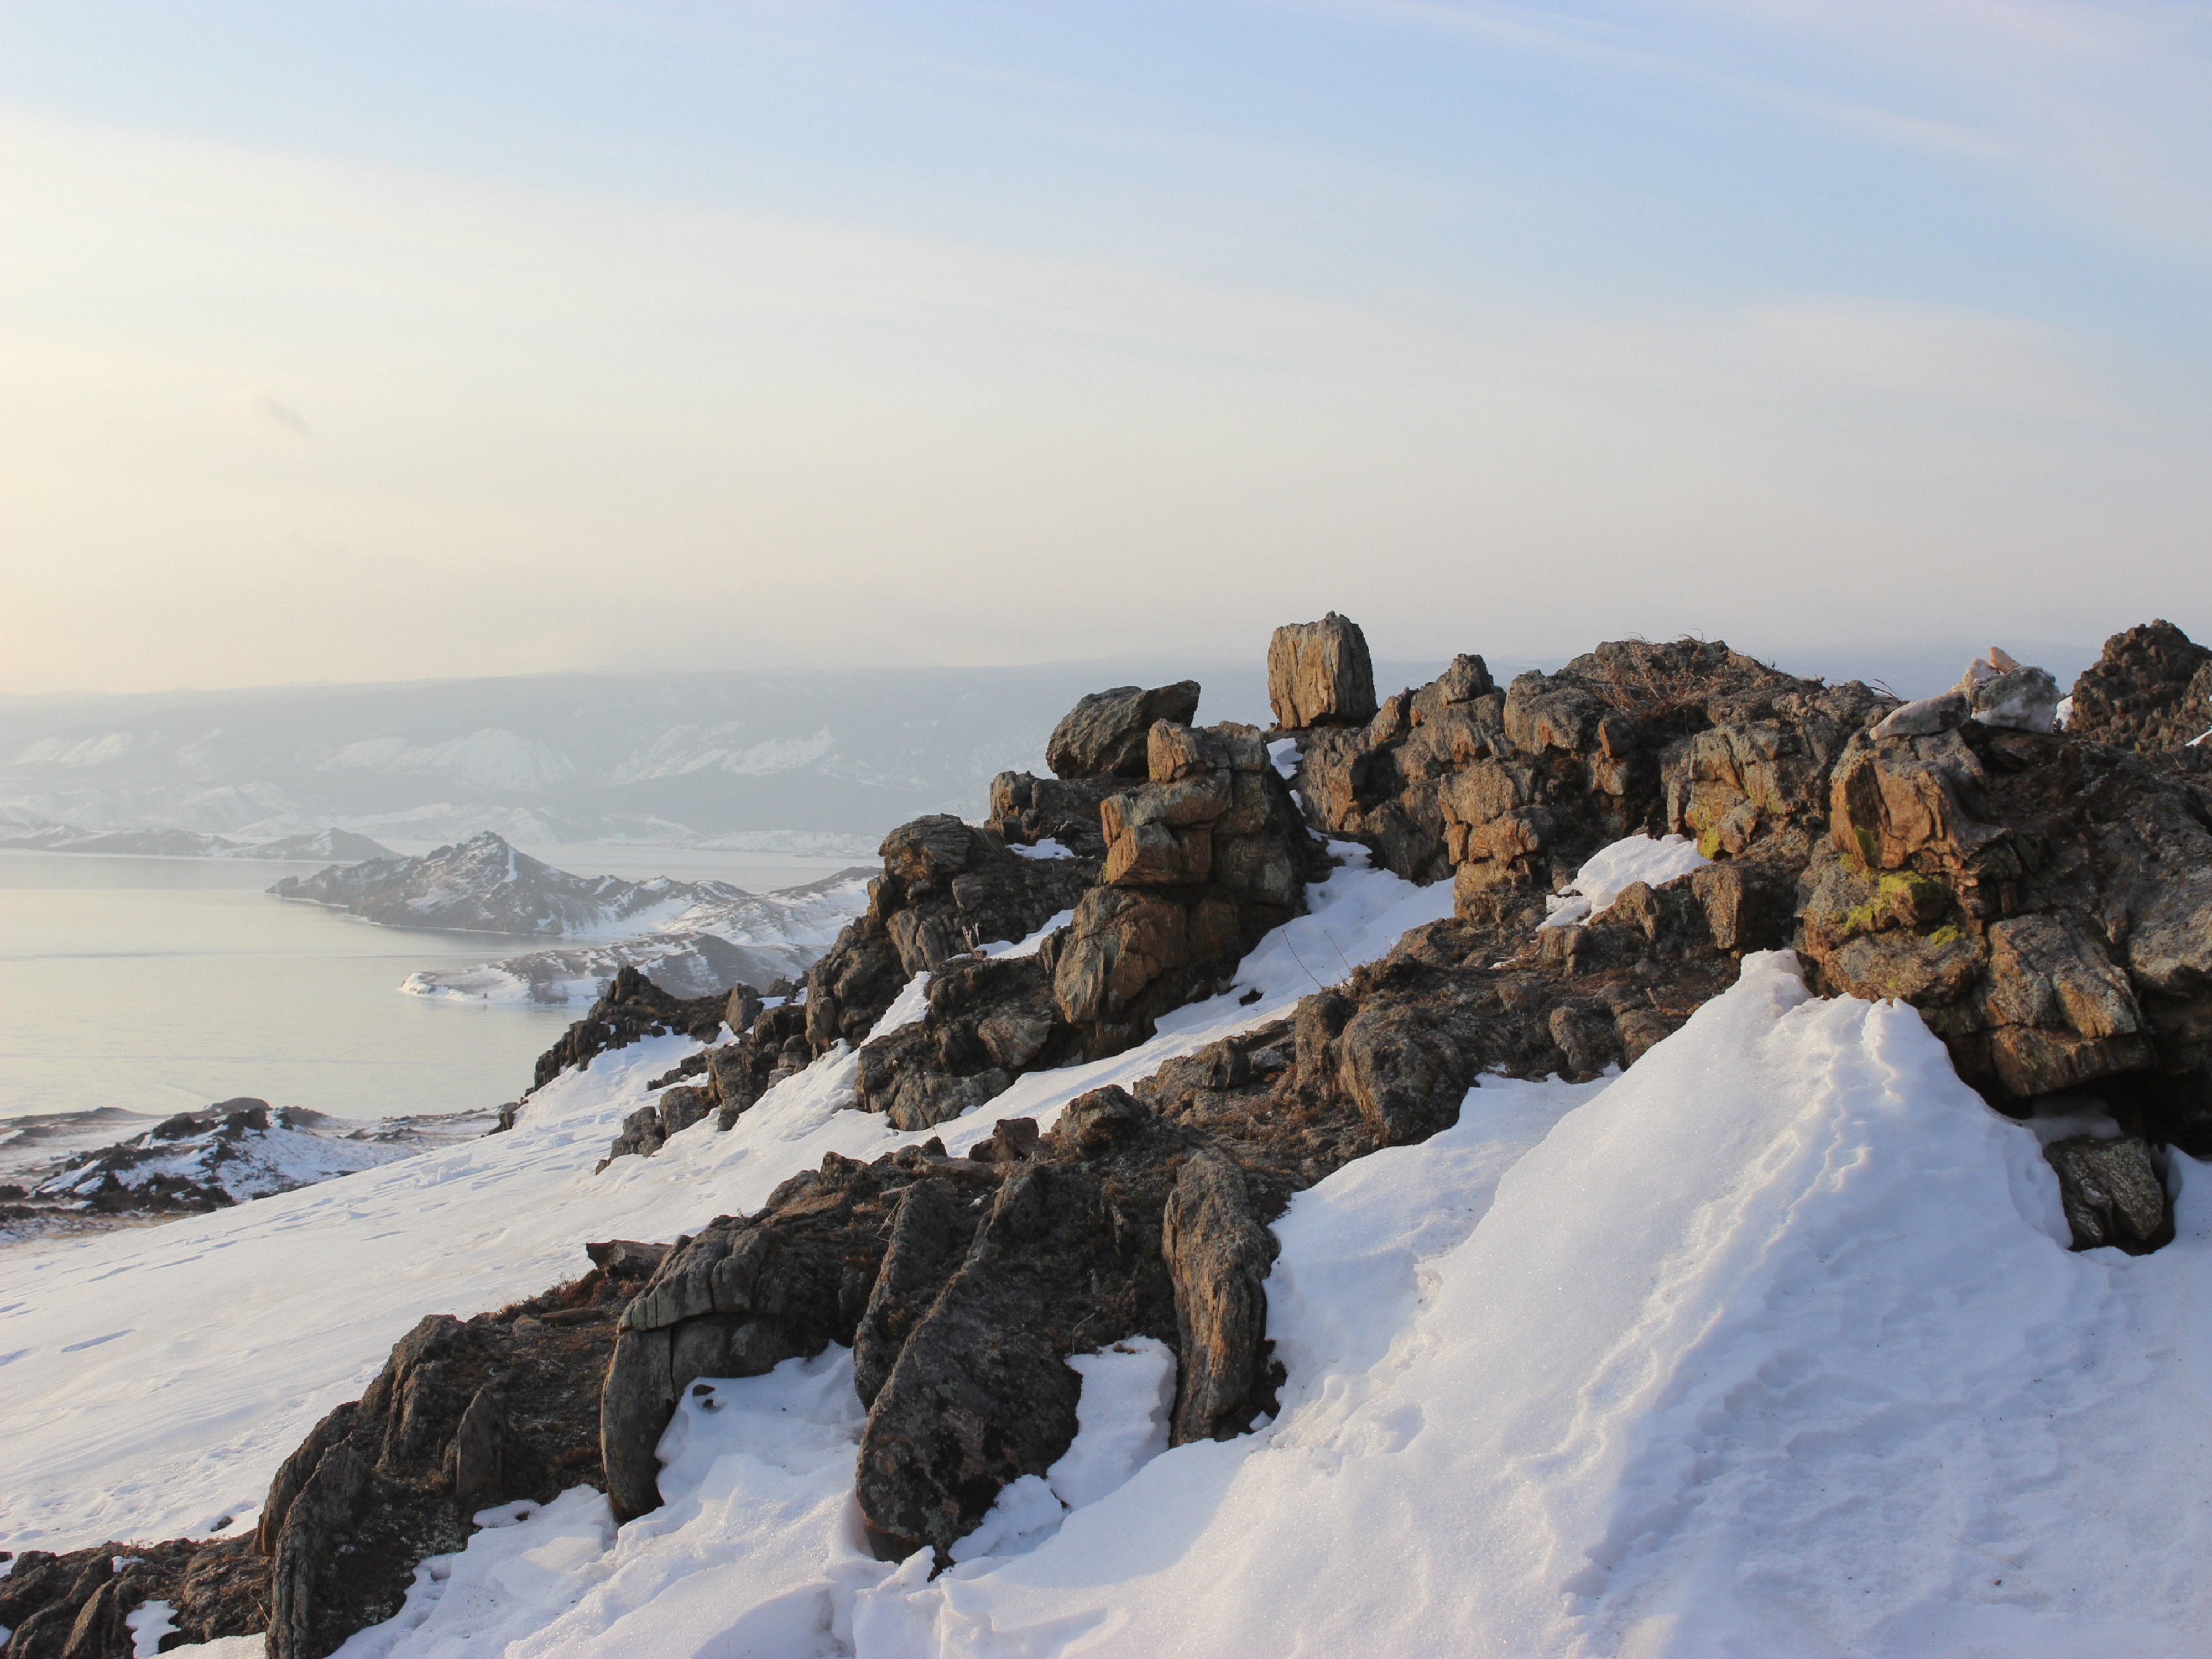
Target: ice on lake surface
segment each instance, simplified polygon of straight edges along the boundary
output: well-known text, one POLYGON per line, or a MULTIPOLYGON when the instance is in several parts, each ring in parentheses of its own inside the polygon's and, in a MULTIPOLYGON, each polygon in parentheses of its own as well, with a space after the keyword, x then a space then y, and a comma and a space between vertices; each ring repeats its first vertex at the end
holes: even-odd
MULTIPOLYGON (((510 951, 514 940, 374 927, 330 911, 271 898, 261 890, 283 875, 310 873, 314 866, 252 861, 0 853, 0 1117, 109 1108, 164 1115, 242 1095, 363 1118, 477 1109, 513 1100, 528 1085, 534 1060, 582 1010, 404 996, 398 988, 418 969, 464 969, 510 951)), ((811 879, 848 861, 731 853, 712 866, 688 863, 680 873, 763 888, 811 879)), ((561 848, 579 874, 643 869, 659 848, 561 848)))

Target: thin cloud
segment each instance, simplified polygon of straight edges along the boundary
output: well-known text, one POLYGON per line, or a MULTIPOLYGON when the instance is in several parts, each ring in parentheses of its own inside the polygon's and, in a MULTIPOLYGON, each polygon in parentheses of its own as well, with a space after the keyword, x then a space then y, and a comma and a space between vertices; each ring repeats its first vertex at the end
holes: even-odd
POLYGON ((316 435, 304 417, 296 410, 282 403, 265 389, 245 388, 233 393, 226 404, 233 417, 258 430, 300 440, 313 440, 316 435))

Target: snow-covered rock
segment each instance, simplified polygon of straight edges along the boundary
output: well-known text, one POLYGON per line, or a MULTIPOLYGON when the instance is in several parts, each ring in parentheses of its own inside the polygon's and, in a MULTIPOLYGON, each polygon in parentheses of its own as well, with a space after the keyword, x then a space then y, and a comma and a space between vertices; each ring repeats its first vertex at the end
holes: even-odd
POLYGON ((272 1108, 264 1100, 240 1097, 202 1110, 176 1114, 123 1139, 85 1145, 101 1128, 112 1136, 119 1119, 145 1121, 143 1115, 104 1111, 12 1121, 8 1126, 9 1174, 27 1191, 0 1223, 0 1238, 11 1242, 56 1231, 72 1231, 82 1220, 168 1216, 218 1209, 373 1168, 488 1133, 497 1120, 493 1112, 379 1119, 364 1123, 298 1108, 272 1108))
POLYGON ((1638 834, 1609 844, 1583 863, 1563 891, 1548 898, 1543 927, 1559 927, 1578 923, 1607 911, 1624 890, 1639 881, 1655 887, 1706 866, 1709 862, 1688 837, 1674 834, 1656 838, 1638 834))

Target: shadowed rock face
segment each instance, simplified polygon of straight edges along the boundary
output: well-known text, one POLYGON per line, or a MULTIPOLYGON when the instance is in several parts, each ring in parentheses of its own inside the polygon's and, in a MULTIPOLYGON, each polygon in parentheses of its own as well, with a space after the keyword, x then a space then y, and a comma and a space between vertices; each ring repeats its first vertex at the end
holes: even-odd
POLYGON ((125 1620, 147 1601, 164 1601, 172 1609, 172 1622, 182 1640, 194 1643, 258 1633, 266 1626, 267 1564, 253 1553, 249 1535, 207 1543, 179 1540, 151 1545, 109 1541, 94 1547, 58 1554, 31 1549, 16 1557, 0 1584, 0 1626, 13 1632, 3 1650, 12 1659, 129 1659, 137 1644, 125 1620))
POLYGON ((1147 732, 1161 720, 1186 725, 1194 718, 1201 688, 1194 680, 1148 690, 1127 686, 1086 696, 1058 723, 1047 744, 1047 763, 1058 778, 1142 777, 1146 775, 1147 732))
POLYGON ((512 1500, 546 1503, 574 1484, 603 1485, 596 1431, 599 1385, 622 1308, 661 1261, 664 1246, 614 1243, 588 1246, 595 1267, 586 1278, 499 1312, 467 1320, 433 1315, 404 1337, 363 1398, 332 1411, 278 1471, 264 1509, 254 1545, 266 1561, 270 1659, 322 1659, 354 1632, 398 1612, 416 1561, 464 1547, 475 1511, 512 1500))
POLYGON ((2197 644, 2172 623, 2161 620, 2128 629, 2107 641, 2099 661, 2076 678, 2067 729, 2075 735, 2142 752, 2178 750, 2212 731, 2212 650, 2197 644))

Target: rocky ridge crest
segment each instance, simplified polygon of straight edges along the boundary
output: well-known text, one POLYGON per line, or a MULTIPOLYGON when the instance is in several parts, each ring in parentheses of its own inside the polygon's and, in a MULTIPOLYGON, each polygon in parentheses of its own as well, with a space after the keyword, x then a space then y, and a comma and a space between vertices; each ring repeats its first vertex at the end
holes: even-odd
MULTIPOLYGON (((1437 1133, 1484 1073, 1588 1078, 1635 1060, 1734 979, 1746 951, 1794 945, 1818 989, 1908 1001, 1999 1110, 2082 1131, 2048 1138, 2077 1247, 2157 1248, 2172 1227, 2160 1167, 2166 1146, 2212 1149, 2212 794, 2183 767, 2041 722, 2045 690, 1996 659, 1938 709, 1784 674, 1717 643, 1620 641, 1500 690, 1479 657, 1462 656, 1434 683, 1376 698, 1357 628, 1334 616, 1281 633, 1269 659, 1278 730, 1146 724, 1144 772, 995 781, 988 826, 927 817, 892 833, 869 910, 810 975, 803 996, 770 1006, 745 993, 692 1012, 630 986, 635 1027, 737 1032, 664 1081, 659 1120, 735 1121, 771 1085, 841 1045, 861 1045, 860 1105, 921 1130, 988 1098, 1022 1070, 1123 1049, 1177 1001, 1209 994, 1256 934, 1295 914, 1329 837, 1361 841, 1377 863, 1417 882, 1453 881, 1454 911, 1275 1020, 1072 1102, 1048 1133, 1014 1119, 958 1158, 935 1139, 864 1164, 835 1156, 784 1182, 755 1215, 720 1217, 666 1249, 623 1246, 630 1271, 471 1322, 426 1320, 358 1405, 338 1408, 280 1474, 270 1499, 271 1653, 316 1659, 392 1599, 410 1550, 452 1547, 465 1504, 532 1501, 556 1466, 599 1477, 621 1516, 657 1504, 653 1449, 680 1394, 701 1377, 760 1375, 786 1358, 849 1343, 866 1418, 854 1494, 884 1553, 945 1548, 981 1521, 1004 1485, 1049 1467, 1073 1437, 1077 1382, 1066 1358, 1143 1334, 1176 1354, 1176 1441, 1240 1434, 1270 1405, 1277 1378, 1264 1337, 1272 1223, 1291 1196, 1353 1158, 1437 1133), (1675 880, 1631 884, 1596 914, 1568 922, 1547 902, 1598 848, 1632 834, 1692 836, 1707 862, 1675 880), (869 1038, 902 987, 930 972, 923 1018, 869 1038), (313 1520, 313 1551, 282 1544, 298 1516, 313 1520), (978 952, 1045 932, 1030 957, 978 952), (374 1573, 326 1568, 344 1542, 374 1573), (1048 839, 1073 856, 1024 857, 1048 839)), ((1085 751, 1127 767, 1143 696, 1085 751)), ((631 1039, 611 1023, 562 1064, 631 1039)))

